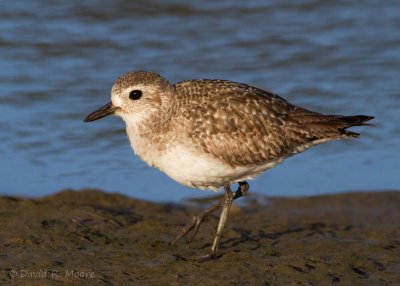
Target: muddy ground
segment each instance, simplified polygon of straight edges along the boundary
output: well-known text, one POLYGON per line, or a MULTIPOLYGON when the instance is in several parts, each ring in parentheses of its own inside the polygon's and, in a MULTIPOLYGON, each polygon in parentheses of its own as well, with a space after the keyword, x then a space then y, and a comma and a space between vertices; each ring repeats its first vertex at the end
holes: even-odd
POLYGON ((91 190, 73 191, 68 190, 40 199, 30 199, 0 196, 0 285, 263 285, 400 285, 400 192, 385 192, 357 193, 301 198, 265 198, 252 195, 239 199, 243 202, 232 209, 224 233, 220 250, 222 255, 219 259, 200 263, 185 260, 208 252, 218 220, 218 216, 211 217, 203 224, 196 238, 188 247, 184 240, 172 247, 168 244, 193 215, 213 203, 207 200, 192 202, 184 205, 172 204, 157 204, 133 199, 120 195, 91 190))

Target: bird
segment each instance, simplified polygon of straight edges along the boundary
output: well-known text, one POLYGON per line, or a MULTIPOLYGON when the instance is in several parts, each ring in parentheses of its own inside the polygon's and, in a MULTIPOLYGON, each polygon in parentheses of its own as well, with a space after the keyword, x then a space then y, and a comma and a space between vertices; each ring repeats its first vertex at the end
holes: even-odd
POLYGON ((349 116, 321 114, 292 104, 275 93, 251 85, 227 80, 213 79, 199 79, 187 80, 172 84, 158 73, 147 71, 130 71, 117 78, 111 89, 111 101, 104 106, 86 116, 84 122, 91 122, 112 114, 121 117, 126 125, 126 130, 133 152, 150 166, 160 170, 177 182, 187 187, 215 191, 224 188, 224 195, 218 204, 193 217, 172 242, 173 245, 192 231, 188 242, 193 240, 205 218, 221 209, 220 218, 211 248, 207 254, 194 258, 203 261, 219 258, 218 250, 224 227, 233 201, 247 193, 249 189, 248 181, 280 163, 286 158, 321 143, 334 140, 359 137, 360 134, 347 129, 354 126, 371 125, 364 122, 374 119, 374 116, 358 115, 349 116), (233 193, 230 186, 238 182, 238 189, 233 193))

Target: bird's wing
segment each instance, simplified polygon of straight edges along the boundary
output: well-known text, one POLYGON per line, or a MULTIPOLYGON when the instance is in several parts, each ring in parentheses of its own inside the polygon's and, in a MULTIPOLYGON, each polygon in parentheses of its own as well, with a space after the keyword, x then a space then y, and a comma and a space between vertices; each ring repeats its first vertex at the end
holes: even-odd
POLYGON ((296 107, 274 93, 247 85, 228 81, 216 80, 199 80, 182 82, 176 85, 178 96, 183 97, 178 100, 186 106, 180 110, 186 110, 180 115, 185 118, 187 135, 191 137, 195 143, 196 147, 218 158, 231 166, 238 166, 251 165, 269 161, 293 153, 296 147, 315 139, 314 135, 302 129, 299 123, 291 119, 291 114, 297 114, 298 118, 309 116, 321 115, 296 107))
POLYGON ((175 86, 179 104, 184 105, 179 108, 184 132, 193 139, 195 147, 218 158, 231 166, 246 166, 266 162, 298 152, 319 143, 345 137, 356 137, 360 134, 345 130, 349 127, 362 125, 374 117, 359 115, 353 116, 325 115, 296 106, 288 102, 274 93, 244 84, 221 80, 193 80, 179 83, 175 86))

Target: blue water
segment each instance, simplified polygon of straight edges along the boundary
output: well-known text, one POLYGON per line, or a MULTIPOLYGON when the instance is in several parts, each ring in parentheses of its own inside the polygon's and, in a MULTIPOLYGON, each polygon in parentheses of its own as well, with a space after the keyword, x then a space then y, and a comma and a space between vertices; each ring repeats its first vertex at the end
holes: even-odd
POLYGON ((91 124, 82 123, 85 115, 109 101, 111 85, 117 76, 129 70, 150 70, 160 73, 172 82, 195 78, 218 78, 244 82, 274 91, 293 103, 321 112, 350 115, 363 114, 376 116, 375 127, 354 129, 364 135, 359 139, 328 143, 291 158, 251 182, 252 191, 268 195, 299 196, 362 190, 400 189, 400 22, 398 1, 296 1, 235 1, 167 1, 72 1, 2 1, 0 14, 0 194, 42 196, 67 188, 93 187, 153 201, 178 201, 185 198, 201 197, 211 194, 182 187, 157 170, 148 167, 132 154, 124 130, 124 123, 117 118, 107 118, 91 124))

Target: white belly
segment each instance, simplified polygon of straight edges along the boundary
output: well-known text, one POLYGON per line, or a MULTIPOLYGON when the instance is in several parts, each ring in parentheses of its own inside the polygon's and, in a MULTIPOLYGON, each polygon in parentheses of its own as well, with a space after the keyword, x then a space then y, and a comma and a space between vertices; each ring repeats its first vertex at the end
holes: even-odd
POLYGON ((277 160, 259 165, 248 166, 232 167, 213 157, 209 154, 190 148, 181 145, 177 145, 172 148, 157 158, 153 158, 153 165, 181 184, 191 187, 203 189, 210 189, 216 191, 225 184, 250 179, 261 173, 263 171, 274 166, 283 159, 277 160))
POLYGON ((128 135, 132 147, 135 153, 144 161, 149 165, 157 168, 179 183, 189 187, 217 191, 225 184, 251 179, 267 169, 272 168, 283 160, 282 158, 267 162, 257 165, 233 167, 228 165, 211 155, 200 150, 196 149, 189 144, 178 140, 173 140, 162 143, 167 145, 160 149, 152 141, 137 135, 136 130, 127 128, 128 135))

